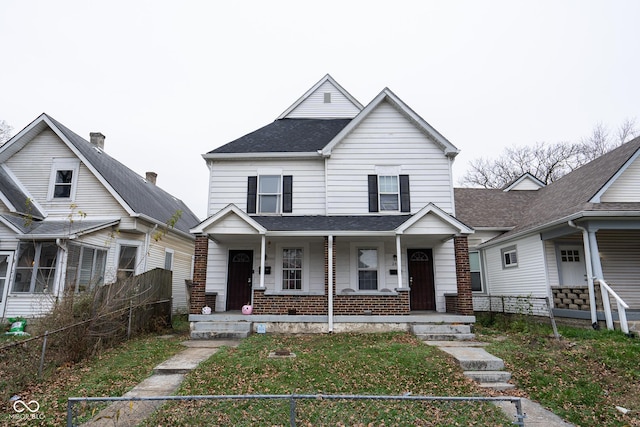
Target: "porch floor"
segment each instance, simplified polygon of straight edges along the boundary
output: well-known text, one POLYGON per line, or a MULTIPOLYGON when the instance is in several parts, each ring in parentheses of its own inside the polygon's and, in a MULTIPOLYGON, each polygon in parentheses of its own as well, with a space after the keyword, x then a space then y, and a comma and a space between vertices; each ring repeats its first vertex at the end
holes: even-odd
MULTIPOLYGON (((475 316, 469 316, 429 311, 415 311, 408 315, 336 315, 332 318, 334 323, 371 323, 375 324, 394 323, 412 324, 449 323, 458 323, 471 324, 475 323, 475 316)), ((265 323, 277 322, 280 323, 328 323, 328 315, 244 315, 237 311, 211 313, 210 315, 192 314, 189 315, 189 322, 242 322, 265 323)))

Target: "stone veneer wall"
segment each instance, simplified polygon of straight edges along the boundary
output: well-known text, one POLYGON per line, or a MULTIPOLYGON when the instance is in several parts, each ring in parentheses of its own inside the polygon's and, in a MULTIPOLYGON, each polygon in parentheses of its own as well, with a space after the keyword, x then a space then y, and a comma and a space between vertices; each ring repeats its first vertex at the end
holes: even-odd
MULTIPOLYGON (((572 286, 570 287, 552 287, 552 290, 554 302, 554 308, 561 309, 565 309, 590 311, 588 286, 572 286)), ((594 285, 595 289, 596 305, 598 312, 603 310, 602 298, 600 290, 600 285, 594 285)))

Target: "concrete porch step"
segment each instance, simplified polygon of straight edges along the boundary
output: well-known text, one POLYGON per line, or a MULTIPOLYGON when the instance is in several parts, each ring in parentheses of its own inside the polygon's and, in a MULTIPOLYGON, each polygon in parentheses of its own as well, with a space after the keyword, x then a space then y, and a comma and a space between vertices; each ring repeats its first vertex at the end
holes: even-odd
POLYGON ((464 371, 498 371, 504 369, 504 363, 502 359, 492 355, 482 348, 476 347, 440 347, 441 350, 453 356, 464 371))
POLYGON ((411 325, 411 331, 416 337, 424 341, 458 341, 471 340, 475 339, 475 335, 471 333, 471 326, 467 324, 458 324, 445 323, 441 324, 415 324, 411 325))
POLYGON ((511 378, 511 373, 506 371, 464 371, 463 374, 467 377, 481 384, 486 383, 495 383, 508 382, 511 378))
POLYGON ((478 384, 479 387, 484 388, 490 388, 497 391, 503 391, 510 390, 515 388, 515 385, 510 383, 504 382, 498 382, 496 383, 482 383, 478 384))
POLYGON ((424 341, 469 341, 475 339, 475 334, 467 334, 453 333, 449 334, 443 333, 435 333, 433 334, 416 334, 417 338, 424 341))
POLYGON ((220 322, 215 321, 211 322, 195 322, 191 323, 191 339, 234 339, 245 338, 249 336, 251 332, 251 328, 252 324, 249 322, 220 322))

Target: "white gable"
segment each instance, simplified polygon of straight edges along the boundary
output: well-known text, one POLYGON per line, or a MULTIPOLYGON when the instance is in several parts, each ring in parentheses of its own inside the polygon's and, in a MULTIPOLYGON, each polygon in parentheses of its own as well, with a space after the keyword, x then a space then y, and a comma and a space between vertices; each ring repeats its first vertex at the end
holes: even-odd
POLYGON ((277 119, 290 118, 353 118, 363 109, 362 105, 328 75, 317 83, 282 114, 277 119))
POLYGON ((545 184, 534 176, 529 173, 525 173, 506 187, 503 191, 507 192, 508 191, 516 190, 520 191, 525 190, 537 190, 545 186, 545 184))
POLYGON ((600 198, 600 202, 640 202, 640 157, 636 156, 632 163, 628 164, 621 174, 615 178, 614 182, 610 184, 600 198))

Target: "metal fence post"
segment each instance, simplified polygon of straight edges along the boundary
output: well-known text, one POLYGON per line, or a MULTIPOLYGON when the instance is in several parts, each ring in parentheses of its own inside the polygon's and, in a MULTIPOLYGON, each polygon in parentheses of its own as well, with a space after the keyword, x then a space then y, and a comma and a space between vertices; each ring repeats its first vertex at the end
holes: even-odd
POLYGON ((291 427, 295 427, 296 425, 295 421, 296 411, 296 403, 295 399, 293 395, 291 395, 290 400, 290 425, 291 427))
POLYGON ((516 409, 516 416, 517 420, 514 424, 521 426, 524 426, 524 419, 526 416, 523 412, 521 399, 514 400, 514 404, 516 409))
POLYGON ((70 399, 68 399, 67 406, 67 424, 66 422, 67 427, 73 427, 73 401, 70 399))
POLYGON ((48 335, 48 331, 45 331, 43 342, 41 355, 38 373, 38 378, 42 378, 43 369, 44 365, 44 361, 46 350, 47 341, 48 335))

